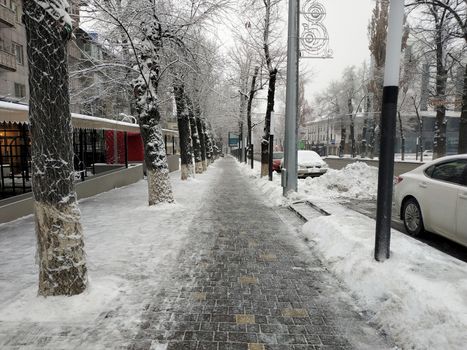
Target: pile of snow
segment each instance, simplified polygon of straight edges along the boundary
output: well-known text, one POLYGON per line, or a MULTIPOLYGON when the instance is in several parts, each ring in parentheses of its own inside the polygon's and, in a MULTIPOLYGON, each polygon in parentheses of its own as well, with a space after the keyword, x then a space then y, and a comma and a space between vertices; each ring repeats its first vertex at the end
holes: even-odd
POLYGON ((370 166, 362 162, 357 162, 348 165, 344 168, 340 170, 328 169, 327 173, 319 177, 313 178, 309 177, 299 182, 299 192, 315 196, 333 198, 375 199, 377 194, 378 176, 378 168, 370 166))
POLYGON ((327 199, 346 199, 350 198, 365 199, 375 199, 377 194, 378 176, 378 169, 361 162, 352 163, 340 170, 328 169, 327 173, 318 177, 309 177, 298 180, 298 193, 293 194, 287 199, 282 197, 281 174, 274 173, 272 182, 268 180, 268 177, 260 177, 260 170, 261 166, 260 162, 254 162, 254 169, 250 169, 250 164, 240 164, 240 171, 246 176, 252 179, 261 192, 267 197, 267 202, 271 205, 286 205, 293 201, 304 199, 326 198, 327 199))
POLYGON ((260 175, 261 163, 255 160, 254 165, 254 169, 251 169, 250 161, 248 164, 242 163, 238 163, 241 173, 252 180, 264 196, 265 200, 265 204, 269 206, 278 206, 286 204, 289 200, 282 196, 282 191, 280 174, 274 173, 273 177, 273 181, 269 181, 267 176, 262 178, 260 175))
POLYGON ((329 267, 348 286, 363 308, 370 310, 374 322, 378 324, 393 337, 397 344, 409 349, 464 349, 467 342, 467 264, 444 254, 395 230, 392 234, 392 250, 391 258, 382 264, 373 259, 374 249, 375 221, 349 210, 346 215, 319 217, 308 222, 303 228, 304 234, 323 256, 329 267))

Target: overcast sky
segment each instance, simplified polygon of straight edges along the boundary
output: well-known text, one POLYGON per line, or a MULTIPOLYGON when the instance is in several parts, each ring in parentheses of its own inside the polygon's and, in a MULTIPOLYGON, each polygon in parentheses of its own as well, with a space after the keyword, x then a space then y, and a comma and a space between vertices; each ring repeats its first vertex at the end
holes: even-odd
MULTIPOLYGON (((330 47, 333 52, 333 59, 302 59, 300 64, 303 69, 312 73, 312 81, 306 85, 306 91, 307 99, 311 101, 314 94, 324 89, 333 80, 338 80, 344 68, 350 65, 360 66, 365 60, 369 60, 368 38, 367 31, 368 24, 371 17, 371 13, 374 6, 374 0, 319 0, 325 6, 327 11, 327 15, 324 23, 328 30, 330 41, 330 47)), ((233 46, 233 38, 229 35, 230 31, 229 26, 233 25, 233 18, 226 18, 226 25, 218 25, 214 34, 220 42, 223 51, 227 53, 229 48, 233 46)), ((285 7, 283 19, 287 20, 287 6, 283 6, 285 7)), ((302 7, 306 0, 301 0, 302 7)))
POLYGON ((371 16, 371 12, 375 2, 371 0, 322 0, 321 3, 327 8, 327 15, 325 22, 330 38, 330 46, 333 51, 333 59, 326 60, 318 59, 308 59, 302 60, 301 64, 313 72, 313 81, 307 85, 307 94, 308 96, 325 88, 330 81, 339 79, 344 68, 350 65, 359 65, 365 60, 369 60, 367 27, 371 16))

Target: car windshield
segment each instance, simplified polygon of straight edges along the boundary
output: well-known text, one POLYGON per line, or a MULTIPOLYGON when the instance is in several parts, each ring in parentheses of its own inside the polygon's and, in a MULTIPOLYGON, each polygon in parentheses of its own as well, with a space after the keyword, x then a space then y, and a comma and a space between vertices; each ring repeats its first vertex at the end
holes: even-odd
POLYGON ((282 152, 274 152, 273 154, 273 158, 274 160, 281 159, 284 157, 284 153, 282 152))
POLYGON ((298 151, 298 163, 307 162, 322 162, 322 160, 321 158, 316 152, 312 151, 298 151))

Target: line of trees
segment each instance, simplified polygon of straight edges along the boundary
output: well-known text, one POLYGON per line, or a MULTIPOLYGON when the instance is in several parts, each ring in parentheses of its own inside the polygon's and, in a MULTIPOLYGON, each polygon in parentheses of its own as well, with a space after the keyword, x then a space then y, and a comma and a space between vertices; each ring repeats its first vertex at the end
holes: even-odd
MULTIPOLYGON (((148 204, 153 205, 174 202, 161 123, 166 110, 174 110, 179 129, 182 166, 182 179, 187 179, 195 172, 201 174, 214 159, 218 141, 214 124, 216 107, 222 104, 224 86, 220 79, 221 64, 218 49, 202 34, 208 24, 229 6, 229 0, 190 0, 173 2, 168 0, 94 0, 87 2, 86 13, 103 40, 101 45, 113 55, 106 55, 107 61, 95 62, 94 65, 74 74, 85 76, 95 70, 106 83, 133 93, 132 106, 137 115, 143 141, 148 183, 148 204)), ((73 180, 73 158, 67 49, 73 28, 66 0, 41 1, 32 0, 24 2, 24 21, 26 26, 28 50, 30 98, 30 117, 33 159, 33 186, 39 270, 39 294, 44 296, 80 294, 87 288, 87 274, 82 231, 73 180)))
POLYGON ((252 157, 253 142, 252 129, 257 125, 261 124, 263 128, 261 140, 261 176, 267 176, 269 164, 269 144, 272 125, 271 123, 277 99, 277 88, 283 81, 281 75, 285 68, 286 54, 286 44, 282 34, 286 27, 282 17, 287 4, 281 0, 243 0, 238 5, 239 9, 238 26, 234 28, 235 46, 230 53, 230 62, 231 72, 230 81, 236 90, 231 95, 238 103, 236 120, 240 131, 239 134, 243 137, 246 124, 247 145, 252 157), (252 114, 253 108, 259 108, 254 99, 259 97, 261 89, 265 101, 264 118, 261 122, 254 125, 252 114))
MULTIPOLYGON (((444 156, 447 150, 446 129, 447 122, 446 111, 451 110, 460 112, 458 153, 467 153, 467 93, 467 57, 465 53, 467 46, 467 3, 463 0, 417 0, 406 4, 407 13, 405 22, 403 42, 401 48, 401 57, 402 61, 398 117, 398 131, 401 142, 400 153, 405 154, 405 134, 407 130, 418 131, 422 148, 423 120, 420 116, 420 111, 432 110, 436 112, 433 143, 434 158, 444 156), (417 115, 417 122, 405 117, 409 115, 417 115)), ((316 97, 314 110, 333 119, 339 119, 343 121, 348 118, 350 122, 350 132, 351 154, 355 156, 356 131, 352 128, 356 112, 367 115, 361 144, 362 155, 372 157, 377 155, 378 148, 381 96, 383 77, 389 4, 387 0, 377 0, 368 28, 369 46, 371 61, 369 66, 365 63, 360 67, 349 67, 345 69, 340 80, 331 83, 327 89, 316 97)), ((344 143, 347 131, 345 127, 347 123, 341 122, 341 142, 344 143)))

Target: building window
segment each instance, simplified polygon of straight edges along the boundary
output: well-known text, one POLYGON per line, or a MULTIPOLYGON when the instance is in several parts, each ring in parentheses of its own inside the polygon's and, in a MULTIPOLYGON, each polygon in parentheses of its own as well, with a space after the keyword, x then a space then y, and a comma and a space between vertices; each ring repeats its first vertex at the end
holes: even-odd
POLYGON ((26 88, 24 84, 15 83, 14 85, 15 87, 15 97, 19 98, 23 98, 26 97, 26 88))
POLYGON ((23 46, 16 43, 13 43, 13 48, 17 63, 21 65, 24 65, 24 55, 23 46))
POLYGON ((18 23, 22 23, 21 12, 21 6, 16 3, 12 1, 11 3, 11 7, 12 9, 15 13, 16 22, 18 23))

